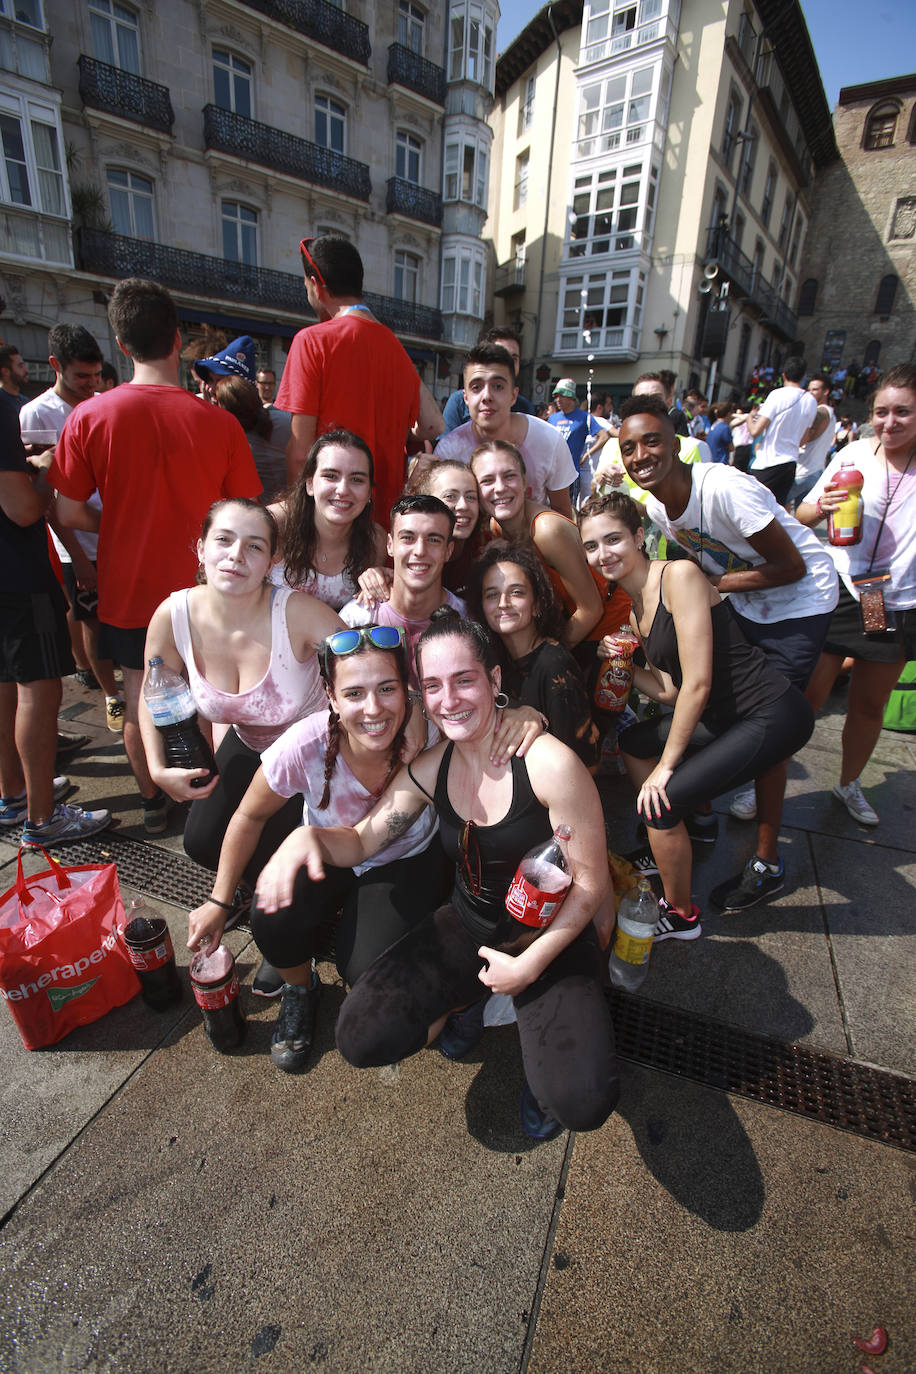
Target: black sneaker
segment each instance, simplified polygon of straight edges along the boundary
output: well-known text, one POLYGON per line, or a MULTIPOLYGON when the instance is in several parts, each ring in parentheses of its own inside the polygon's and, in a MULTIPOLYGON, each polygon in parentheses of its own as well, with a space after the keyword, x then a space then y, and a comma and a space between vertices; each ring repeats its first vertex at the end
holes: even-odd
POLYGON ((647 845, 624 856, 639 876, 648 876, 657 875, 659 871, 650 847, 647 845))
POLYGON ((77 669, 73 675, 79 684, 85 689, 95 691, 100 690, 100 684, 91 669, 77 669))
POLYGON ((252 992, 260 997, 271 998, 280 996, 285 986, 283 978, 275 968, 263 957, 252 984, 252 992))
POLYGON ((780 858, 778 871, 774 874, 766 862, 754 855, 748 863, 742 873, 716 886, 710 894, 710 900, 720 911, 727 912, 745 910, 783 890, 785 883, 784 863, 780 858))
POLYGON ((305 988, 287 984, 282 984, 282 998, 276 1025, 271 1040, 271 1056, 275 1065, 286 1073, 300 1072, 306 1065, 313 1040, 319 992, 321 986, 317 973, 313 971, 311 987, 305 988))
POLYGON ((171 801, 161 789, 157 789, 156 794, 150 799, 141 797, 144 830, 147 835, 158 835, 164 833, 168 825, 168 817, 171 801))
POLYGON ((663 897, 659 901, 659 918, 654 930, 654 941, 659 943, 669 939, 688 941, 698 938, 703 933, 699 918, 700 914, 699 908, 694 904, 689 918, 683 914, 663 897))
POLYGON ((484 1028, 483 1020, 484 1010, 488 998, 486 996, 463 1010, 450 1014, 439 1036, 439 1051, 449 1060, 460 1060, 481 1040, 484 1028))
POLYGON ((542 1108, 535 1098, 526 1080, 522 1088, 520 1108, 522 1130, 529 1139, 540 1141, 548 1141, 557 1137, 564 1129, 561 1123, 542 1108))

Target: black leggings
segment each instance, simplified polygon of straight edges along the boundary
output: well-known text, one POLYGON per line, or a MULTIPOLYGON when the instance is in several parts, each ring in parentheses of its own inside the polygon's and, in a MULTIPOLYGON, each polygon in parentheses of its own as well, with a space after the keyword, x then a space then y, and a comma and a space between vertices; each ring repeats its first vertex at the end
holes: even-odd
MULTIPOLYGON (((601 958, 595 929, 591 925, 555 958, 539 979, 514 998, 525 1071, 531 1090, 541 1106, 569 1129, 588 1130, 600 1127, 616 1106, 619 1088, 612 1022, 601 984, 601 958)), ((429 1027, 446 1013, 480 999, 485 990, 477 975, 484 964, 477 952, 481 942, 467 931, 453 905, 441 906, 373 963, 352 989, 341 1010, 337 1025, 337 1046, 344 1059, 358 1067, 382 1066, 419 1052, 427 1042, 429 1027)))
MULTIPOLYGON (((717 733, 701 722, 694 731, 684 758, 678 764, 665 790, 672 808, 657 819, 645 815, 646 825, 656 829, 672 829, 700 802, 704 802, 753 779, 801 749, 813 733, 814 719, 811 707, 797 687, 790 687, 777 701, 717 733)), ((620 735, 620 750, 635 759, 660 758, 665 746, 674 714, 666 711, 658 717, 631 726, 620 735)))
POLYGON ((320 882, 312 881, 303 867, 296 876, 291 906, 269 914, 252 905, 251 929, 261 954, 276 967, 287 969, 300 966, 313 956, 323 927, 342 909, 335 940, 337 968, 343 981, 350 986, 377 957, 425 917, 431 904, 441 902, 449 891, 454 870, 445 857, 438 835, 434 835, 428 848, 420 854, 371 869, 357 877, 351 869, 325 867, 326 878, 320 882))
MULTIPOLYGON (((183 839, 186 853, 201 866, 212 871, 217 871, 221 848, 228 826, 260 764, 260 755, 241 741, 233 728, 229 728, 215 756, 219 772, 219 784, 209 796, 193 803, 186 821, 183 839)), ((302 822, 303 798, 298 795, 287 800, 283 807, 266 822, 254 853, 242 874, 246 882, 252 888, 259 873, 282 842, 302 822)))

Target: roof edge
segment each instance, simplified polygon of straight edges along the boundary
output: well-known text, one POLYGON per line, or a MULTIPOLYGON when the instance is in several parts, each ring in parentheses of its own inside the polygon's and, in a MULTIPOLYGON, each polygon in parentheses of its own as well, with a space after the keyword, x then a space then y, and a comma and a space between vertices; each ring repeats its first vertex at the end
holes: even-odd
POLYGON ((558 34, 582 23, 583 0, 551 0, 531 20, 505 51, 497 58, 495 88, 496 95, 500 96, 554 43, 554 33, 548 14, 552 11, 553 26, 558 34))

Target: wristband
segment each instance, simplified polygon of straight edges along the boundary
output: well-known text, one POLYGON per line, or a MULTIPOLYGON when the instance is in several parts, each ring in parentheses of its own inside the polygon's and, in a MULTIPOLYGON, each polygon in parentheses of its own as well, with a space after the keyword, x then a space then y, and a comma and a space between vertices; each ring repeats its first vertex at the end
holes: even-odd
POLYGON ((544 712, 538 712, 544 733, 550 733, 550 723, 544 712))
POLYGON ((229 913, 235 909, 233 904, 226 903, 217 899, 211 895, 208 897, 207 901, 218 906, 229 913))

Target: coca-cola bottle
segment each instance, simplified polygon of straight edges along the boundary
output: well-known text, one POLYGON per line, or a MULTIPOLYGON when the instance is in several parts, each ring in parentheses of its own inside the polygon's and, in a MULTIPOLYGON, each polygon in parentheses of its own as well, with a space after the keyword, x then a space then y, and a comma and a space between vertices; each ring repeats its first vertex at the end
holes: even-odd
POLYGON ((506 909, 522 929, 513 940, 510 936, 509 949, 505 944, 499 947, 506 952, 518 952, 540 934, 554 919, 572 882, 566 847, 573 831, 567 825, 559 825, 552 838, 530 849, 521 859, 506 897, 506 909))
POLYGON ((247 1032, 247 1023, 241 1007, 238 978, 234 959, 230 950, 221 944, 211 956, 199 951, 192 960, 190 967, 191 984, 195 999, 203 1014, 205 1031, 212 1046, 222 1054, 238 1047, 247 1032))
POLYGON ((126 921, 120 932, 131 963, 139 978, 143 1000, 154 1010, 161 1011, 182 999, 182 987, 177 971, 173 946, 165 919, 140 898, 134 898, 127 913, 126 921))
POLYGON ((616 646, 616 652, 604 661, 594 691, 595 706, 609 712, 621 712, 625 709, 630 693, 633 675, 632 658, 638 643, 637 637, 628 625, 623 625, 612 637, 616 646))
POLYGON ((206 768, 208 772, 205 777, 192 779, 190 786, 195 788, 204 787, 216 775, 217 769, 211 747, 199 727, 195 702, 189 684, 183 677, 164 665, 161 656, 149 659, 149 671, 143 688, 146 705, 155 726, 163 736, 166 766, 186 769, 206 768))

